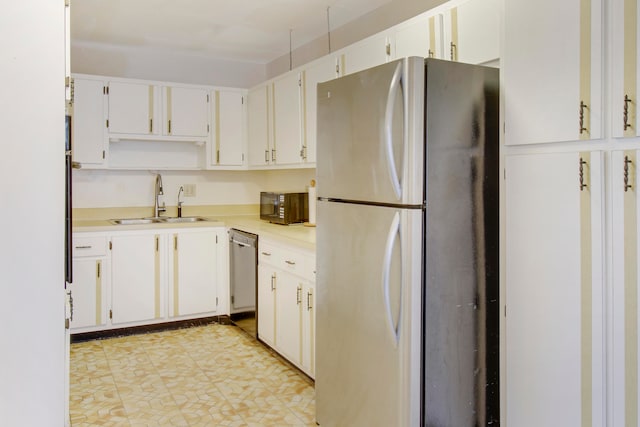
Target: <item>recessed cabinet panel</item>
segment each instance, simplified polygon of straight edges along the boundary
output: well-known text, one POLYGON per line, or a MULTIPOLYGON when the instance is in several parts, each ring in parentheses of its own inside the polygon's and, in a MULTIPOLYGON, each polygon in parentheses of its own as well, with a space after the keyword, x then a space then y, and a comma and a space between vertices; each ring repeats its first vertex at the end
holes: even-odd
POLYGON ((556 142, 601 138, 602 128, 602 2, 598 0, 583 2, 576 0, 557 1, 547 0, 532 2, 525 0, 510 0, 504 3, 505 24, 504 54, 501 62, 504 78, 505 144, 510 145, 556 142))
POLYGON ((141 83, 135 83, 115 82, 113 81, 108 84, 108 114, 109 124, 108 129, 109 133, 134 134, 148 135, 153 134, 158 134, 160 126, 156 117, 159 116, 157 110, 158 98, 157 87, 149 84, 141 83))
POLYGON ((275 164, 294 164, 302 162, 301 152, 303 145, 302 111, 301 74, 297 72, 291 72, 273 81, 274 128, 275 164))
POLYGON ((212 95, 214 99, 213 110, 213 150, 211 150, 211 164, 223 166, 240 166, 244 164, 245 137, 245 98, 244 93, 235 91, 224 91, 214 91, 212 95))
POLYGON ((364 70, 387 62, 393 57, 392 46, 389 37, 385 33, 377 34, 347 47, 344 52, 345 56, 345 70, 344 74, 349 74, 364 70))
POLYGON ((248 160, 249 166, 264 166, 270 164, 272 156, 271 145, 272 137, 271 133, 272 131, 270 107, 271 100, 270 91, 270 85, 261 85, 249 91, 248 96, 248 160))
POLYGON ((400 58, 412 56, 429 57, 443 59, 442 18, 441 14, 422 17, 417 21, 411 23, 411 24, 400 27, 395 34, 395 57, 400 58))
POLYGON ((258 338, 274 348, 276 344, 275 331, 275 301, 276 291, 278 284, 278 274, 271 266, 259 264, 258 269, 258 314, 257 318, 258 338))
POLYGON ((457 61, 466 63, 479 64, 498 59, 500 55, 500 0, 470 0, 457 6, 457 44, 454 49, 457 61))
POLYGON ((209 98, 209 91, 205 88, 165 87, 163 104, 164 110, 163 133, 170 136, 201 137, 205 138, 208 136, 209 98))

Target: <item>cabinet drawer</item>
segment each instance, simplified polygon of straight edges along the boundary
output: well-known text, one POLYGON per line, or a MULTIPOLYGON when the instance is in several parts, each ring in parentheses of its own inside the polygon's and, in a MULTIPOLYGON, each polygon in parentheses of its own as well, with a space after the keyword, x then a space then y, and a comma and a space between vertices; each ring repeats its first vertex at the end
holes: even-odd
POLYGON ((92 237, 73 237, 73 257, 79 257, 102 256, 106 254, 107 248, 107 239, 103 236, 94 236, 92 237))
POLYGON ((259 247, 258 256, 259 264, 265 263, 279 267, 281 262, 281 249, 277 247, 267 243, 259 243, 259 247))
POLYGON ((305 262, 306 260, 304 254, 296 252, 291 250, 287 250, 281 249, 281 255, 280 268, 293 274, 299 275, 303 275, 306 269, 305 266, 305 262))

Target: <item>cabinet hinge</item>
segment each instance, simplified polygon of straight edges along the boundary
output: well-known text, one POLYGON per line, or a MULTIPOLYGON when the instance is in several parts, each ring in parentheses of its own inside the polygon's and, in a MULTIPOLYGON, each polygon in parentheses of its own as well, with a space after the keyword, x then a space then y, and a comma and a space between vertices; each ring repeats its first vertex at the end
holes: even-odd
POLYGON ((112 319, 113 318, 113 314, 111 308, 109 311, 109 319, 112 319))
POLYGON ((216 308, 218 305, 218 297, 216 297, 216 308))
POLYGON ((220 150, 217 150, 216 157, 216 163, 219 164, 220 162, 220 150))
POLYGON ((503 180, 506 180, 506 169, 507 168, 503 169, 503 180))
POLYGON ((244 96, 242 96, 241 99, 241 105, 244 105, 244 96))
POLYGON ((504 309, 504 317, 507 317, 507 309, 505 304, 504 309))
POLYGON ((101 276, 101 264, 102 263, 98 262, 96 264, 97 271, 96 272, 96 277, 99 279, 101 276))
POLYGON ((109 245, 109 250, 112 250, 112 243, 110 240, 109 245))
POLYGON ((235 300, 234 296, 231 296, 231 303, 234 304, 235 300))
POLYGON ((385 51, 387 56, 390 56, 391 54, 391 47, 390 43, 387 43, 385 47, 385 51))
POLYGON ((216 244, 218 244, 218 237, 216 234, 216 244))
POLYGON ((65 7, 69 7, 70 5, 70 0, 65 0, 65 7))
POLYGON ((210 126, 211 125, 207 124, 207 133, 210 133, 210 126))
POLYGON ((241 158, 242 158, 242 162, 244 162, 245 158, 244 153, 242 153, 241 158))
POLYGON ((109 86, 103 86, 103 94, 105 95, 109 95, 109 86))
POLYGON ((106 123, 106 128, 109 128, 109 121, 107 118, 106 123))
POLYGON ((211 102, 209 100, 209 96, 207 93, 207 103, 211 102))

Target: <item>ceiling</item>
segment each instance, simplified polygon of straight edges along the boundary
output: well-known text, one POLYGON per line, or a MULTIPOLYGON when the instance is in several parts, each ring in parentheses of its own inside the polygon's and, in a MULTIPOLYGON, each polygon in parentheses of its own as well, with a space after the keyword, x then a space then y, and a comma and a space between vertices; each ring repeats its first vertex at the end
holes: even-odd
POLYGON ((327 7, 329 11, 329 22, 332 30, 360 17, 393 0, 73 0, 71 4, 71 42, 75 44, 94 44, 178 51, 224 59, 267 63, 289 52, 290 35, 293 50, 325 34, 328 28, 327 7))

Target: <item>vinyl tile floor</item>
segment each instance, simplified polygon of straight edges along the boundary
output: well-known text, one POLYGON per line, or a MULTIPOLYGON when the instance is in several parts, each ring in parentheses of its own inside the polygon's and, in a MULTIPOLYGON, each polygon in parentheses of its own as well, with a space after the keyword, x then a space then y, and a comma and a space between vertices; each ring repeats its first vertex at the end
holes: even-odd
POLYGON ((315 391, 311 381, 295 370, 235 326, 212 324, 183 329, 75 343, 71 347, 70 409, 72 426, 208 426, 315 426, 315 391))

